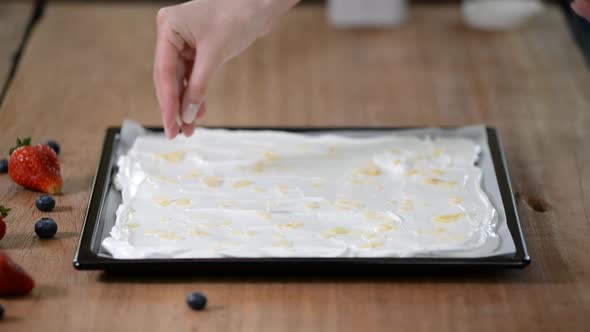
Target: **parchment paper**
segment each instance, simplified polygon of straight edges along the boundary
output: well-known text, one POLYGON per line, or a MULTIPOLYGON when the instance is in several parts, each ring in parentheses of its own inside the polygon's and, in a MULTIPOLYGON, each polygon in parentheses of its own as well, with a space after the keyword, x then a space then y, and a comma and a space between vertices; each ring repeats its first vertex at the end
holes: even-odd
MULTIPOLYGON (((491 236, 481 248, 465 253, 446 252, 441 254, 426 255, 430 257, 482 257, 514 254, 516 250, 512 237, 508 228, 505 211, 487 138, 486 127, 482 125, 475 125, 450 129, 432 128, 405 129, 393 132, 397 136, 413 136, 423 138, 429 137, 462 138, 471 140, 481 147, 481 153, 477 163, 483 172, 482 188, 497 211, 498 219, 494 228, 495 234, 491 236)), ((124 120, 120 136, 120 141, 115 158, 125 153, 133 144, 136 138, 142 135, 163 135, 163 133, 149 132, 140 125, 132 121, 124 120)), ((349 130, 347 131, 316 131, 305 134, 314 135, 331 134, 352 137, 367 137, 392 134, 392 130, 349 130)))

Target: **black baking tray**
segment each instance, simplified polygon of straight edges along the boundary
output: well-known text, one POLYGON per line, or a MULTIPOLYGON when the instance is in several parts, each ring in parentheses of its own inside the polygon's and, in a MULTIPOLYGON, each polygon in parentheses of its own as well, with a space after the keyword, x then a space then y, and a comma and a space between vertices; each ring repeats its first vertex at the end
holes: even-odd
MULTIPOLYGON (((486 127, 488 142, 505 211, 507 224, 516 248, 515 254, 476 258, 441 258, 437 257, 379 258, 206 258, 184 259, 113 259, 99 252, 104 233, 105 206, 120 203, 120 194, 113 189, 111 181, 116 167, 114 157, 119 140, 120 126, 107 129, 83 227, 73 262, 74 267, 79 270, 104 270, 112 272, 133 273, 166 273, 225 274, 258 274, 262 275, 271 274, 390 274, 396 272, 420 270, 461 270, 523 268, 529 264, 530 260, 518 215, 505 158, 496 128, 486 127)), ((415 129, 411 128, 374 127, 368 128, 287 128, 267 127, 229 128, 223 129, 275 130, 304 133, 354 130, 373 131, 415 129)), ((147 128, 152 131, 162 131, 162 128, 147 128)))

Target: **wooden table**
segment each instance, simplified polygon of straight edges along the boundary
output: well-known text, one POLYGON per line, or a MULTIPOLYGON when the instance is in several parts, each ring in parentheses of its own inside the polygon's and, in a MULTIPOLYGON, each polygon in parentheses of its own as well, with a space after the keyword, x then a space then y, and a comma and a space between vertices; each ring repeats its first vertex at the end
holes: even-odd
POLYGON ((18 53, 26 32, 27 27, 32 18, 33 11, 35 6, 32 0, 25 0, 17 2, 6 2, 0 3, 0 93, 1 98, 13 67, 15 63, 15 57, 18 53))
POLYGON ((294 9, 274 32, 225 68, 217 77, 208 95, 210 110, 204 125, 316 126, 385 126, 489 124, 501 130, 524 229, 533 263, 525 270, 457 275, 394 275, 389 278, 219 278, 209 277, 131 278, 115 277, 96 272, 76 272, 71 266, 105 129, 128 118, 150 125, 161 124, 152 88, 151 77, 155 5, 89 4, 53 3, 35 31, 0 114, 0 145, 5 153, 16 137, 32 135, 37 142, 53 137, 62 143, 61 160, 66 192, 57 198, 58 210, 50 215, 58 221, 60 230, 55 240, 41 241, 33 234, 33 222, 44 214, 33 208, 36 195, 11 183, 7 176, 0 176, 0 201, 13 207, 7 235, 0 247, 34 276, 38 284, 31 296, 0 300, 7 310, 7 319, 0 324, 1 331, 138 331, 159 330, 182 331, 393 331, 558 331, 587 331, 590 327, 590 217, 590 74, 570 36, 558 8, 551 8, 527 27, 510 33, 484 33, 463 28, 457 8, 450 6, 421 6, 413 9, 411 23, 397 30, 335 31, 326 24, 320 6, 294 9), (210 302, 209 311, 197 313, 189 311, 183 302, 188 292, 196 290, 207 292, 210 302))

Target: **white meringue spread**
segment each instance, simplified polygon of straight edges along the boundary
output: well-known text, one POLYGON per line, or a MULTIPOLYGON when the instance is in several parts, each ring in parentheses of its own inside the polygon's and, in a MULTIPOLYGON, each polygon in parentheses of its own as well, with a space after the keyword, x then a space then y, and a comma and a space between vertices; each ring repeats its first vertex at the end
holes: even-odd
POLYGON ((479 145, 467 139, 449 138, 423 139, 390 134, 367 138, 355 138, 333 135, 314 136, 274 131, 235 131, 199 128, 191 138, 182 137, 169 141, 162 135, 139 136, 129 151, 119 158, 115 184, 122 193, 122 202, 117 211, 116 224, 101 246, 115 258, 312 257, 361 257, 462 256, 483 248, 490 254, 496 246, 485 245, 494 235, 498 215, 481 186, 482 170, 475 165, 481 149, 479 145))

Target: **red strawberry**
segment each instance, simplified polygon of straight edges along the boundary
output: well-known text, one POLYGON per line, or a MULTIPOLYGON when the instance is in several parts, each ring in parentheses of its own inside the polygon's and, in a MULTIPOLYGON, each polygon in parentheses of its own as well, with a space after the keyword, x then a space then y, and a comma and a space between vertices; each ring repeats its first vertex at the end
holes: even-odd
POLYGON ((34 280, 19 266, 15 263, 4 253, 0 251, 0 296, 29 294, 34 287, 34 280))
POLYGON ((10 177, 18 184, 29 189, 51 194, 56 194, 61 191, 62 181, 59 164, 56 153, 51 148, 44 144, 30 145, 30 138, 24 139, 17 139, 17 146, 10 151, 9 170, 10 177))
POLYGON ((6 224, 4 220, 10 210, 9 208, 5 208, 4 206, 0 206, 0 240, 3 238, 6 232, 6 224))

